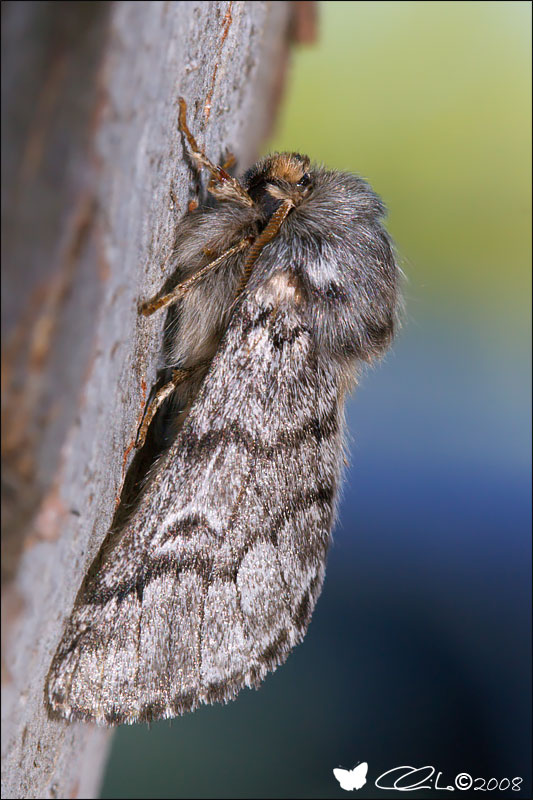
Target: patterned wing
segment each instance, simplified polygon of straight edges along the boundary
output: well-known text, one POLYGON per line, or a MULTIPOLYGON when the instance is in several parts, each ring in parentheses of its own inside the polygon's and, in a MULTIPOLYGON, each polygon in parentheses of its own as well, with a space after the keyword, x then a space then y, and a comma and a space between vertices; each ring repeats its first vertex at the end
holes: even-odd
POLYGON ((340 379, 331 364, 320 358, 304 319, 298 288, 287 274, 279 272, 250 294, 237 311, 203 385, 181 431, 126 529, 109 534, 81 589, 48 676, 47 697, 51 712, 69 719, 91 720, 105 725, 177 716, 203 703, 228 702, 244 686, 257 687, 267 673, 285 660, 291 648, 303 638, 322 584, 342 458, 342 416, 340 379))

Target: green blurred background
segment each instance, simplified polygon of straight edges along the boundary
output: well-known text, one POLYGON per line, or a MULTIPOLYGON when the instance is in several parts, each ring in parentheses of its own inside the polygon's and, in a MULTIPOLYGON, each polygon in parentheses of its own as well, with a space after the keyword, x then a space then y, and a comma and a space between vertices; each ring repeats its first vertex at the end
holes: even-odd
MULTIPOLYGON (((295 50, 287 94, 272 149, 297 150, 336 168, 354 171, 367 178, 389 206, 389 224, 407 277, 405 324, 392 354, 368 376, 348 406, 352 455, 324 589, 305 641, 258 692, 244 692, 230 706, 204 708, 175 722, 118 729, 102 792, 102 798, 332 798, 344 796, 331 769, 369 762, 368 783, 356 797, 398 797, 372 786, 379 773, 402 764, 435 766, 448 786, 461 771, 484 779, 522 776, 521 792, 495 791, 497 797, 530 797, 530 425, 531 3, 522 2, 321 2, 318 44, 295 50)), ((426 789, 424 798, 443 795, 426 789)))

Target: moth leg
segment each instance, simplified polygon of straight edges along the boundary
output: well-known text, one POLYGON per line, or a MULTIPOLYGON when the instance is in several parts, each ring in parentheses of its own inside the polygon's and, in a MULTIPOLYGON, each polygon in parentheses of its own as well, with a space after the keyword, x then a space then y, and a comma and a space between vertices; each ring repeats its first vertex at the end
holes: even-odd
MULTIPOLYGON (((220 200, 230 199, 234 200, 235 198, 232 193, 233 189, 231 187, 228 195, 228 186, 221 182, 220 184, 219 177, 212 176, 206 189, 220 200)), ((236 163, 236 158, 233 153, 227 150, 224 162, 221 168, 224 172, 228 170, 236 163)))
POLYGON ((145 316, 149 316, 159 309, 170 305, 176 302, 182 298, 201 281, 204 277, 223 263, 228 257, 237 253, 249 247, 253 241, 253 237, 246 237, 237 244, 227 250, 217 258, 210 262, 199 270, 189 278, 179 284, 169 293, 158 297, 157 295, 153 298, 140 304, 140 311, 145 316))
POLYGON ((225 160, 221 168, 226 171, 230 169, 235 165, 236 161, 236 157, 231 151, 227 150, 225 160))
POLYGON ((251 274, 253 266, 257 260, 264 246, 270 242, 278 233, 284 221, 294 205, 291 200, 286 200, 282 204, 271 217, 267 225, 260 235, 256 237, 250 249, 245 258, 243 272, 236 296, 238 298, 245 289, 251 274))
POLYGON ((156 413, 163 403, 172 393, 180 383, 187 379, 194 370, 194 368, 178 369, 173 371, 173 375, 171 380, 158 390, 153 399, 148 405, 145 410, 143 418, 138 430, 135 443, 135 447, 139 449, 144 445, 148 429, 156 413))
POLYGON ((190 148, 191 156, 199 168, 206 167, 212 176, 208 186, 208 191, 221 200, 232 200, 244 206, 253 206, 253 200, 240 183, 228 173, 224 167, 228 162, 223 166, 217 166, 210 161, 198 144, 188 127, 186 119, 186 113, 187 107, 184 98, 179 97, 179 128, 186 138, 190 148))
MULTIPOLYGON (((226 152, 224 161, 221 167, 225 172, 231 169, 235 165, 236 161, 236 157, 231 151, 227 150, 226 152)), ((217 175, 217 177, 212 177, 208 186, 208 190, 212 189, 219 179, 217 175)))

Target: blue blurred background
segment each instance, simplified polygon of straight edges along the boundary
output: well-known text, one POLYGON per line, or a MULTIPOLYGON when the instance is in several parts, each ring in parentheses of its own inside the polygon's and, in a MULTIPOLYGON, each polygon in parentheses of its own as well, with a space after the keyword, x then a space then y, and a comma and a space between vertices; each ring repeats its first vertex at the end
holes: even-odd
MULTIPOLYGON (((368 782, 356 797, 399 797, 372 787, 379 773, 400 765, 433 765, 446 786, 462 771, 484 779, 522 777, 521 791, 493 791, 495 797, 530 797, 531 698, 530 687, 530 179, 531 3, 525 2, 328 2, 320 4, 319 42, 295 51, 287 96, 272 149, 299 150, 335 168, 351 170, 367 177, 389 207, 389 224, 407 277, 405 324, 392 353, 364 379, 348 407, 352 454, 324 588, 305 641, 257 692, 245 691, 229 706, 207 707, 173 722, 118 729, 102 792, 102 798, 337 798, 345 795, 331 769, 369 762, 368 782)), ((416 797, 451 796, 425 790, 416 797)))

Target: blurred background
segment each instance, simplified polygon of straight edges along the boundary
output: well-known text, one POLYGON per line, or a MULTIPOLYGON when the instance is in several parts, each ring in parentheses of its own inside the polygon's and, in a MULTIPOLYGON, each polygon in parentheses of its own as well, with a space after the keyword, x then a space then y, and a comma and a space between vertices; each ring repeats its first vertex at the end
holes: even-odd
MULTIPOLYGON (((115 737, 101 796, 105 798, 332 798, 344 796, 331 771, 369 762, 368 783, 356 797, 398 797, 372 787, 378 774, 401 765, 433 765, 447 786, 462 772, 487 780, 521 777, 520 792, 495 790, 496 797, 530 797, 531 710, 530 675, 530 281, 531 3, 525 2, 325 2, 319 4, 319 42, 294 51, 286 98, 270 149, 298 150, 334 168, 353 171, 367 178, 389 207, 389 223, 406 277, 404 326, 390 355, 365 377, 348 406, 351 459, 323 591, 305 640, 258 691, 245 691, 230 706, 206 707, 171 723, 119 728, 115 737)), ((424 798, 443 795, 426 789, 424 798)))

